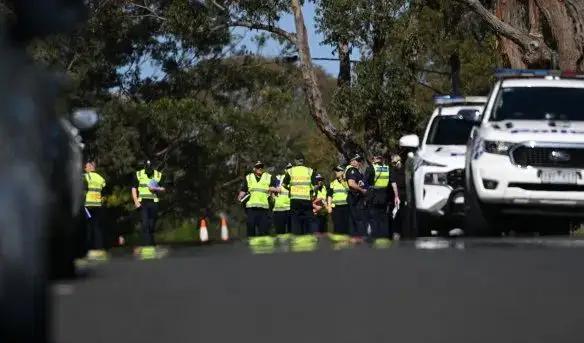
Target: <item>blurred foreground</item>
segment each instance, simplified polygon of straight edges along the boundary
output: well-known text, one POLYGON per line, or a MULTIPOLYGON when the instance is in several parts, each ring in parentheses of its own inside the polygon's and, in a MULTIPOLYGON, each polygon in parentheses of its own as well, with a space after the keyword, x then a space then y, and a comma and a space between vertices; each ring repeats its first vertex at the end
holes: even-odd
POLYGON ((490 240, 431 240, 395 243, 388 249, 374 249, 364 245, 336 250, 326 240, 313 252, 294 253, 287 249, 274 249, 271 254, 254 254, 242 243, 215 246, 171 248, 167 258, 151 261, 135 261, 129 252, 123 252, 108 263, 87 269, 87 276, 76 281, 53 286, 56 343, 128 342, 341 342, 581 342, 581 326, 584 316, 581 310, 584 275, 579 272, 584 253, 584 240, 565 238, 503 238, 490 240))

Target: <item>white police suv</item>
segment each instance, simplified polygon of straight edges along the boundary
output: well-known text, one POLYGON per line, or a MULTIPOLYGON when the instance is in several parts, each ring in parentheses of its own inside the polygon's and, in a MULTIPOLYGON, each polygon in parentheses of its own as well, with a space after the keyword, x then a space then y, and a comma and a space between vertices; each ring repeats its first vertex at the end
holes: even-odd
POLYGON ((557 233, 569 231, 571 219, 584 215, 584 77, 570 73, 542 70, 500 70, 497 74, 498 79, 491 93, 483 114, 472 131, 466 158, 466 211, 465 230, 467 235, 499 235, 505 231, 526 229, 532 231, 552 230, 557 233))
POLYGON ((409 156, 406 166, 406 198, 410 232, 407 236, 425 236, 430 235, 432 231, 441 231, 461 226, 464 209, 464 173, 466 146, 470 132, 476 120, 474 116, 482 110, 487 98, 483 97, 447 97, 435 97, 436 107, 427 126, 421 145, 418 136, 414 135, 403 136, 400 140, 400 145, 405 148, 412 148, 417 149, 415 154, 409 156))

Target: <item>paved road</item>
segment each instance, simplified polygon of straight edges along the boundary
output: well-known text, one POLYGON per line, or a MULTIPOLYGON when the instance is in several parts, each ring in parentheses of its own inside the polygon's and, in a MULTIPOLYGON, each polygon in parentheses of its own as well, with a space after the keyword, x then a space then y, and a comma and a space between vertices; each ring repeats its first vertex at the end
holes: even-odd
POLYGON ((135 261, 128 257, 121 257, 93 269, 91 277, 54 287, 55 335, 58 343, 237 342, 489 342, 583 342, 584 335, 584 241, 561 239, 502 239, 489 241, 449 241, 440 249, 418 249, 441 246, 407 243, 396 244, 387 250, 377 250, 366 247, 335 251, 325 246, 315 252, 254 255, 242 244, 178 249, 162 261, 135 261))

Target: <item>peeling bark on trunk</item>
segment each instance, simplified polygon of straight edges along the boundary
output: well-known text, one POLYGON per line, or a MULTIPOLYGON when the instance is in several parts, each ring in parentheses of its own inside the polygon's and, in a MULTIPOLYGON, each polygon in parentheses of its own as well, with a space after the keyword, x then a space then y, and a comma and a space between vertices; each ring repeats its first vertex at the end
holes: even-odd
POLYGON ((573 18, 570 17, 565 2, 556 0, 535 0, 543 15, 550 26, 550 29, 558 48, 559 60, 559 68, 565 70, 576 70, 578 66, 578 62, 582 56, 582 46, 577 43, 576 36, 576 31, 574 28, 573 18))
POLYGON ((558 60, 560 69, 584 72, 584 0, 495 0, 495 17, 477 0, 459 0, 470 6, 499 36, 502 52, 511 67, 521 68, 526 67, 533 68, 550 67, 553 52, 550 47, 557 47, 558 60))
POLYGON ((308 40, 308 36, 301 7, 300 0, 291 0, 291 7, 294 15, 296 31, 296 43, 298 50, 300 67, 304 82, 304 87, 311 115, 315 121, 316 125, 335 146, 341 154, 348 158, 354 152, 362 153, 363 149, 357 144, 351 132, 342 132, 337 129, 330 120, 322 101, 322 96, 314 68, 312 63, 308 40))
POLYGON ((529 34, 536 37, 543 37, 542 30, 542 25, 540 13, 535 0, 529 0, 528 4, 529 18, 529 34))
MULTIPOLYGON (((517 27, 503 19, 508 16, 510 17, 520 13, 520 18, 525 18, 526 14, 524 4, 518 0, 496 0, 496 16, 483 6, 479 0, 459 0, 465 3, 487 23, 495 33, 517 45, 522 56, 522 62, 528 66, 539 66, 548 64, 551 58, 552 52, 548 45, 544 41, 542 37, 536 37, 528 34, 529 29, 520 29, 526 25, 521 23, 521 21, 514 20, 517 27), (521 11, 518 13, 510 8, 521 11)), ((502 41, 504 55, 508 58, 509 62, 513 66, 520 63, 515 57, 516 53, 512 47, 508 45, 506 41, 502 41)), ((529 20, 524 19, 523 23, 529 20)))
POLYGON ((576 39, 575 39, 579 47, 581 54, 577 62, 577 66, 579 71, 584 71, 584 1, 580 0, 564 0, 569 14, 573 21, 576 39))
MULTIPOLYGON (((495 6, 495 14, 502 21, 522 30, 526 29, 522 23, 524 22, 524 12, 521 4, 516 0, 497 0, 495 6)), ((507 67, 521 69, 528 68, 523 57, 523 53, 519 45, 515 44, 512 40, 502 36, 499 36, 499 46, 504 59, 506 61, 507 67)))

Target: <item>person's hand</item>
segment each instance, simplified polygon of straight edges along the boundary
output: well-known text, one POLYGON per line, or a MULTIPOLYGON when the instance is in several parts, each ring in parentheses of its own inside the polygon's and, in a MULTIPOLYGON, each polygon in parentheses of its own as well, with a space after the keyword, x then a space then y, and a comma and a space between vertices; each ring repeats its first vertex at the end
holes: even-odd
POLYGON ((399 207, 401 203, 400 198, 397 196, 395 196, 394 199, 394 203, 396 207, 399 207))
POLYGON ((141 203, 137 200, 134 200, 134 202, 135 208, 139 208, 141 207, 141 203))
POLYGON ((333 206, 327 206, 327 211, 330 215, 331 214, 333 210, 332 207, 333 206))

